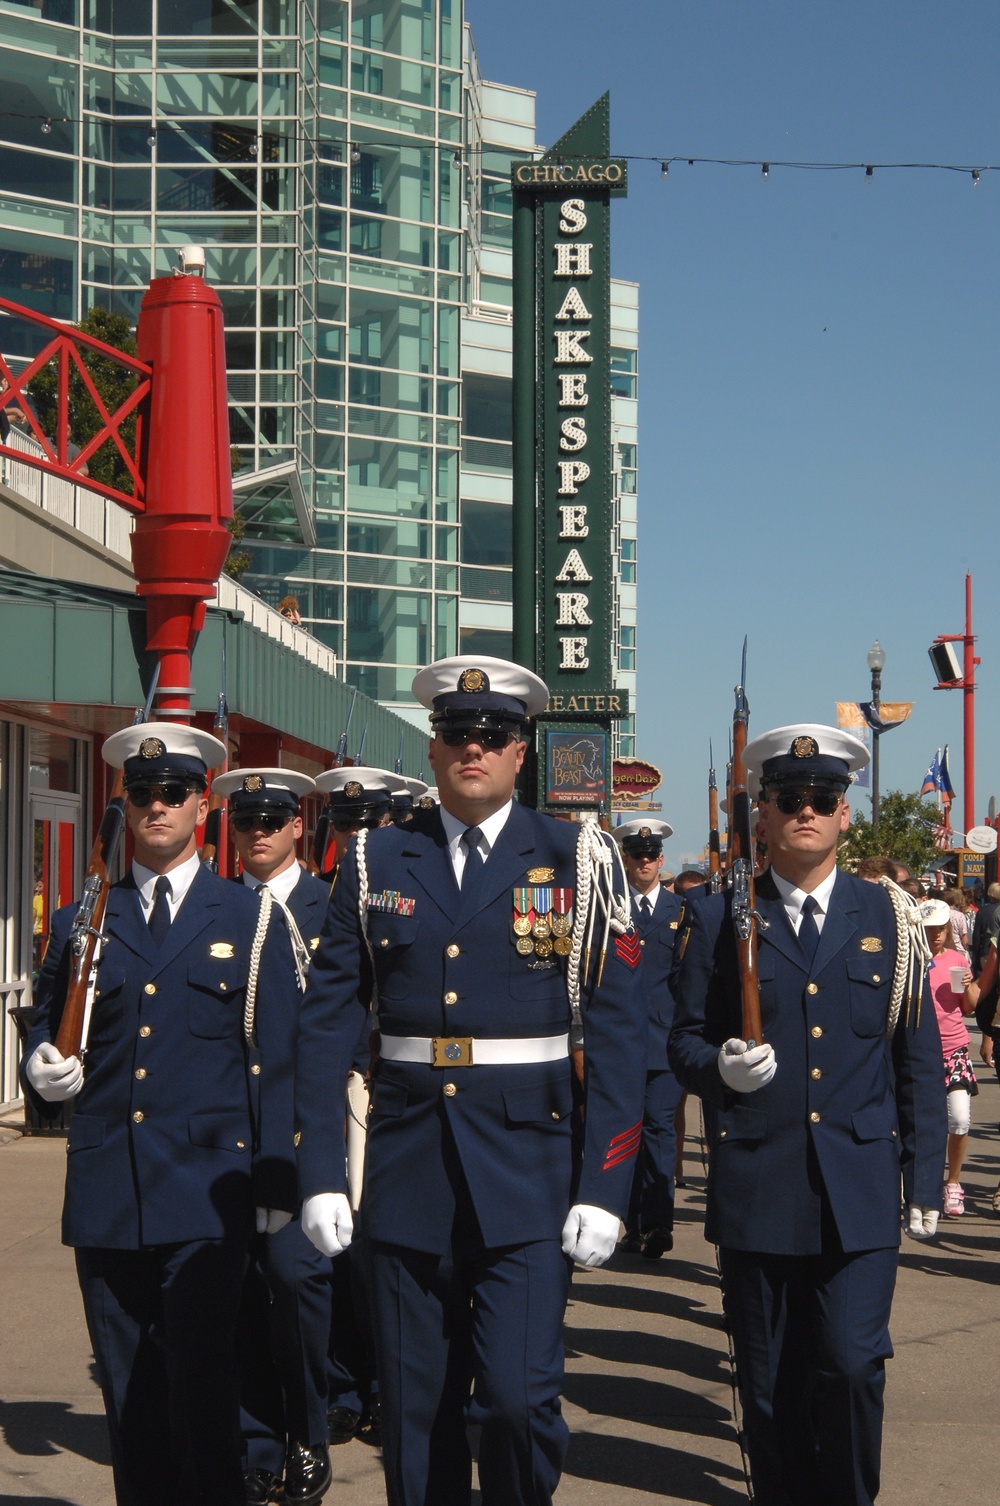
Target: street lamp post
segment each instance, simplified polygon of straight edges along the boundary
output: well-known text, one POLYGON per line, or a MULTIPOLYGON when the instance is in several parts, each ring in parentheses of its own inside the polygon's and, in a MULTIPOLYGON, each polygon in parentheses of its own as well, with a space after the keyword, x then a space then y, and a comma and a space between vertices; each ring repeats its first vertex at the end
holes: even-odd
POLYGON ((874 715, 872 720, 877 724, 872 726, 872 824, 873 832, 877 832, 880 810, 879 781, 879 742, 880 732, 878 727, 882 669, 885 663, 885 652, 877 638, 867 656, 867 662, 871 675, 871 704, 874 715))

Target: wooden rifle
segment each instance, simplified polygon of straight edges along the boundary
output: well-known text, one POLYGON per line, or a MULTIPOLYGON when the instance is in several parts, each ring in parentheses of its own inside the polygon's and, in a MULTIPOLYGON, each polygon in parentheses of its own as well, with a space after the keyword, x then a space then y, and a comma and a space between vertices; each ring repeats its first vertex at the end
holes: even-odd
MULTIPOLYGON (((324 868, 324 861, 329 840, 331 818, 329 797, 327 798, 319 815, 313 837, 312 848, 308 866, 311 873, 317 876, 326 877, 328 871, 324 868)), ((355 687, 345 728, 340 737, 331 768, 336 769, 343 767, 347 764, 347 751, 349 731, 358 692, 355 687)))
POLYGON ((708 789, 709 805, 709 882, 708 887, 710 893, 719 893, 721 889, 721 864, 717 785, 711 739, 710 740, 710 763, 708 789))
POLYGON ((214 873, 219 873, 219 856, 224 847, 224 810, 222 798, 214 792, 215 778, 226 771, 228 756, 228 734, 229 716, 226 695, 226 671, 225 642, 223 639, 222 652, 221 685, 213 727, 213 733, 224 745, 227 751, 219 768, 212 771, 212 785, 209 792, 209 805, 201 851, 202 863, 214 873))
MULTIPOLYGON (((85 1045, 93 979, 104 938, 102 929, 113 872, 124 834, 125 814, 124 771, 119 770, 91 852, 82 895, 71 928, 68 945, 71 962, 66 998, 54 1044, 64 1058, 82 1056, 85 1045)), ((136 711, 131 725, 140 725, 149 719, 159 677, 158 664, 152 678, 145 705, 136 711)))
POLYGON ((744 760, 749 716, 749 708, 745 692, 747 641, 745 637, 743 648, 741 682, 735 689, 735 706, 732 731, 732 768, 729 805, 730 811, 730 827, 729 872, 731 877, 733 922, 736 940, 742 1007, 742 1035, 749 1047, 762 1043, 762 1032, 757 965, 757 932, 768 925, 755 910, 754 855, 751 803, 744 760))
POLYGON ((366 722, 362 735, 358 751, 353 761, 353 767, 362 767, 364 750, 367 737, 368 725, 366 722))

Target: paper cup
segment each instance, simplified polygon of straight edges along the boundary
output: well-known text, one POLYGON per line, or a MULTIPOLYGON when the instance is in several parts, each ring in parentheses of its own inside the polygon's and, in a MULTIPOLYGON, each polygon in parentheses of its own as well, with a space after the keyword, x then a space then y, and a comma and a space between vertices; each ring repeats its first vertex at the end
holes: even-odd
POLYGON ((955 994, 963 994, 965 987, 964 978, 966 969, 962 967, 951 967, 949 970, 951 991, 955 994))

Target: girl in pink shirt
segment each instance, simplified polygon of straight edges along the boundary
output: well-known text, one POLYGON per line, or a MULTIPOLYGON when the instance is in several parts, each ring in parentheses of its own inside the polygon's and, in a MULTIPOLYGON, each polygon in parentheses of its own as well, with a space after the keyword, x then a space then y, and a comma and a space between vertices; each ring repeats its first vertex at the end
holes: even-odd
POLYGON ((969 1054, 969 1035, 963 1016, 974 1014, 978 991, 973 981, 967 955, 952 946, 951 910, 942 900, 926 900, 919 909, 932 955, 929 978, 942 1044, 948 1117, 948 1169, 944 1192, 944 1213, 946 1217, 958 1217, 964 1213, 964 1192, 959 1179, 971 1121, 971 1098, 979 1092, 969 1054))

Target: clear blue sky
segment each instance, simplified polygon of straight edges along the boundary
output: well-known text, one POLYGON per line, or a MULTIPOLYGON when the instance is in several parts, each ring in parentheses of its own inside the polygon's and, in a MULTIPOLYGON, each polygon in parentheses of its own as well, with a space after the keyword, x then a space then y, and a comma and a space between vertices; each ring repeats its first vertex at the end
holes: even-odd
MULTIPOLYGON (((882 699, 914 701, 910 722, 881 739, 882 789, 916 790, 936 746, 950 742, 955 825, 962 828, 962 694, 935 692, 926 649, 937 634, 963 631, 965 572, 972 571, 978 654, 976 816, 1000 790, 1000 594, 996 586, 1000 329, 1000 170, 981 176, 931 171, 811 172, 695 165, 683 162, 662 182, 658 163, 632 164, 629 199, 614 202, 614 275, 640 282, 639 753, 663 769, 663 816, 675 827, 666 862, 674 868, 704 845, 708 739, 712 736, 721 777, 743 636, 748 633, 751 734, 797 720, 834 721, 836 701, 868 698, 867 651, 877 636, 887 652, 882 699)), ((550 144, 609 88, 614 153, 833 162, 1000 164, 1000 6, 993 0, 617 0, 465 0, 483 77, 538 91, 538 140, 550 144)))

